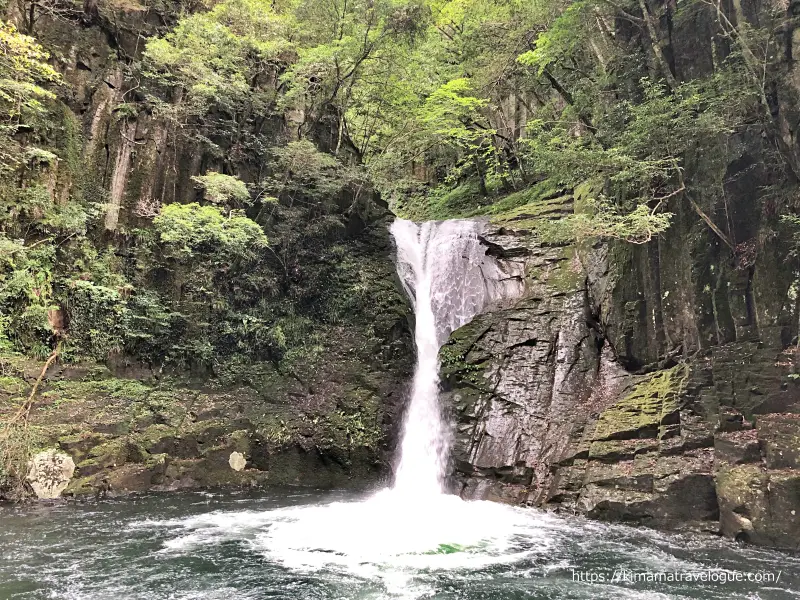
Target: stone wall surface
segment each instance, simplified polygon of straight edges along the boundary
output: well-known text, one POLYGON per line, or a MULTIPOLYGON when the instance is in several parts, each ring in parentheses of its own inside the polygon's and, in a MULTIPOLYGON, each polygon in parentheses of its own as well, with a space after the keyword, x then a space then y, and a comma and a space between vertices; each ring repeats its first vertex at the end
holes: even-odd
MULTIPOLYGON (((719 241, 702 222, 680 214, 663 238, 638 246, 614 242, 590 245, 551 246, 540 244, 530 230, 531 219, 559 218, 555 215, 539 216, 534 207, 510 220, 499 219, 485 241, 488 252, 525 265, 527 293, 515 306, 488 312, 454 333, 441 351, 446 401, 456 423, 456 445, 453 456, 455 485, 462 496, 547 506, 592 517, 678 529, 688 528, 714 531, 759 544, 796 549, 800 539, 800 393, 795 346, 797 331, 794 293, 780 250, 767 248, 746 266, 720 250, 719 241)), ((729 195, 733 208, 750 201, 748 195, 729 195)))

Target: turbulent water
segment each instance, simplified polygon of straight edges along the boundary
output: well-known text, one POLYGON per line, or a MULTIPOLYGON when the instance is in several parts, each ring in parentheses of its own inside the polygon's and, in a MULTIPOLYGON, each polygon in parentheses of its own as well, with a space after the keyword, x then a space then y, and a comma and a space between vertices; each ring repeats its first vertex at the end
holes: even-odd
POLYGON ((451 332, 467 323, 489 305, 501 299, 519 295, 521 282, 506 276, 494 259, 486 255, 486 247, 480 243, 479 236, 484 227, 484 222, 471 220, 455 220, 417 224, 407 220, 397 219, 390 229, 397 246, 397 271, 414 307, 417 360, 410 402, 405 416, 399 461, 395 479, 395 491, 415 497, 442 494, 450 442, 449 430, 438 402, 439 372, 438 351, 451 332))
POLYGON ((800 586, 800 560, 774 552, 743 548, 710 536, 674 536, 559 517, 544 512, 487 502, 468 502, 442 492, 450 436, 438 402, 438 350, 449 334, 492 303, 520 294, 520 281, 506 276, 480 243, 481 222, 465 221, 417 224, 400 220, 391 227, 398 248, 397 269, 416 310, 417 365, 403 432, 400 458, 393 487, 363 496, 279 489, 245 493, 153 495, 111 502, 0 509, 0 600, 52 598, 61 600, 242 599, 280 598, 290 600, 415 598, 516 600, 521 599, 721 598, 764 599, 797 597, 800 586), (700 580, 667 584, 640 579, 648 573, 695 573, 700 580), (761 574, 759 581, 730 582, 736 575, 761 574))
POLYGON ((0 598, 18 600, 213 600, 349 600, 418 599, 457 600, 722 599, 776 600, 799 598, 800 558, 748 547, 710 536, 668 535, 653 531, 557 517, 543 512, 488 503, 463 503, 447 496, 430 506, 398 505, 385 496, 365 502, 348 495, 283 489, 243 493, 175 493, 96 503, 0 509, 0 598), (737 573, 780 573, 779 583, 718 583, 588 582, 587 577, 629 572, 665 571, 731 578, 737 573))

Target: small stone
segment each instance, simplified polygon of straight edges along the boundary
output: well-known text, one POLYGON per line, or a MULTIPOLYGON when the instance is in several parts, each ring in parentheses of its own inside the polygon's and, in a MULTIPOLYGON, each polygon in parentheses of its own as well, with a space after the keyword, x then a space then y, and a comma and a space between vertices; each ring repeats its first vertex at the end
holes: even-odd
POLYGON ((246 460, 243 454, 239 452, 235 451, 230 454, 229 461, 228 461, 231 468, 236 471, 241 471, 245 468, 246 460))
POLYGON ((53 499, 58 498, 69 483, 75 470, 74 460, 67 454, 59 452, 55 449, 51 449, 36 454, 30 462, 27 478, 38 499, 53 499))

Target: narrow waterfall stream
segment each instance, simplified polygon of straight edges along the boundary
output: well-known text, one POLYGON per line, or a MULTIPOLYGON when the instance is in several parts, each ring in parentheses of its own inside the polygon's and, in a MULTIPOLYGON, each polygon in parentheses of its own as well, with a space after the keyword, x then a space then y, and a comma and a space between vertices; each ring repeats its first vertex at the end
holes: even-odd
POLYGON ((489 305, 501 299, 519 296, 523 284, 517 279, 506 277, 495 260, 486 255, 486 247, 480 243, 479 236, 485 225, 479 220, 454 220, 419 224, 398 218, 390 228, 397 245, 397 271, 414 307, 417 360, 410 401, 406 413, 394 488, 399 493, 428 496, 443 493, 448 454, 451 443, 448 427, 439 404, 439 349, 453 331, 467 323, 489 305))
POLYGON ((133 499, 11 510, 0 529, 0 598, 78 600, 227 599, 336 600, 437 599, 444 600, 645 599, 762 600, 800 597, 800 557, 740 545, 708 535, 672 534, 601 523, 487 501, 466 501, 446 492, 447 456, 450 446, 449 423, 439 404, 438 351, 451 332, 494 303, 521 294, 521 283, 487 255, 480 239, 484 223, 466 220, 418 224, 398 219, 393 226, 399 275, 414 306, 417 363, 405 419, 394 485, 366 495, 295 488, 155 494, 133 499), (648 574, 697 577, 669 583, 641 576, 648 574), (737 581, 741 574, 763 578, 737 581))

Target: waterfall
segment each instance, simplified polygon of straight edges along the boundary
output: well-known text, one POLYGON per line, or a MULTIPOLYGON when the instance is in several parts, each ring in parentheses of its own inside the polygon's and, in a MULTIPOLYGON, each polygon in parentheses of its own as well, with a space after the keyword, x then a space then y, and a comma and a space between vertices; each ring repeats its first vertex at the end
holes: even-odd
POLYGON ((464 325, 488 306, 503 298, 516 297, 522 292, 521 279, 507 276, 494 258, 487 255, 479 237, 486 227, 486 222, 475 220, 452 220, 419 224, 398 218, 390 228, 397 247, 396 265, 398 273, 413 306, 415 314, 415 341, 417 358, 410 400, 404 420, 398 467, 395 476, 394 490, 417 497, 443 494, 451 438, 450 429, 439 403, 439 349, 453 331, 464 325))

